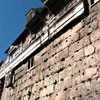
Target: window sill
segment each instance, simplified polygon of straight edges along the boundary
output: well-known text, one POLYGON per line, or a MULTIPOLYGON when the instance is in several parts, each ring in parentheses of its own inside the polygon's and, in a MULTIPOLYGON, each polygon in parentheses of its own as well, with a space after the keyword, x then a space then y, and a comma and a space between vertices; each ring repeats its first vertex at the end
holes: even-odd
POLYGON ((34 69, 36 67, 34 66, 32 67, 26 71, 28 72, 34 69))

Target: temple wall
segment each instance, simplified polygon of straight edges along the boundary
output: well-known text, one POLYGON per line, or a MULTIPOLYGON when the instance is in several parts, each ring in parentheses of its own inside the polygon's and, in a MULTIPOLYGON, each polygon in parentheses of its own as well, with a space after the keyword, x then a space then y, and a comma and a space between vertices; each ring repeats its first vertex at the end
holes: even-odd
POLYGON ((26 69, 28 68, 28 59, 24 61, 15 69, 14 74, 13 87, 6 88, 5 85, 2 94, 1 100, 99 100, 100 98, 100 3, 98 3, 98 4, 91 7, 89 11, 89 15, 78 22, 77 22, 72 26, 68 28, 64 28, 64 30, 59 32, 59 35, 55 37, 44 47, 33 56, 34 55, 30 55, 34 57, 34 68, 30 70, 26 69))

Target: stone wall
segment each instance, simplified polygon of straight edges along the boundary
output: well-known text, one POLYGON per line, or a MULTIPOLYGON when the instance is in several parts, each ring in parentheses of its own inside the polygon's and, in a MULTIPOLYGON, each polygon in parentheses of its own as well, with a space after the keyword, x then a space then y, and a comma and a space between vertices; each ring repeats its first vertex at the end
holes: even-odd
POLYGON ((14 76, 14 80, 13 87, 9 88, 4 88, 4 93, 1 100, 99 100, 100 96, 100 44, 100 3, 97 4, 97 5, 90 8, 89 15, 78 23, 69 29, 64 29, 64 33, 58 33, 61 34, 61 35, 52 39, 49 44, 38 52, 34 57, 35 65, 34 69, 31 70, 27 70, 27 68, 28 64, 26 60, 21 66, 20 64, 16 70, 15 68, 14 76))

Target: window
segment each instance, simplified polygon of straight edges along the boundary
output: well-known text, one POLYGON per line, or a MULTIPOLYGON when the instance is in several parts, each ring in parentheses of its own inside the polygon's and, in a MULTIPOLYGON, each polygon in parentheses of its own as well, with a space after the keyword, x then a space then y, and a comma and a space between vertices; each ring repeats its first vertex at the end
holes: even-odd
POLYGON ((14 86, 13 85, 12 81, 13 79, 13 74, 12 70, 11 70, 7 72, 5 76, 5 80, 6 88, 14 86))
POLYGON ((0 80, 0 100, 1 100, 2 96, 2 94, 4 91, 4 81, 5 83, 4 79, 5 78, 1 79, 0 80))
POLYGON ((91 4, 94 4, 98 2, 100 0, 91 0, 91 4))
POLYGON ((34 58, 32 57, 28 62, 28 70, 32 69, 33 67, 34 69, 34 58))

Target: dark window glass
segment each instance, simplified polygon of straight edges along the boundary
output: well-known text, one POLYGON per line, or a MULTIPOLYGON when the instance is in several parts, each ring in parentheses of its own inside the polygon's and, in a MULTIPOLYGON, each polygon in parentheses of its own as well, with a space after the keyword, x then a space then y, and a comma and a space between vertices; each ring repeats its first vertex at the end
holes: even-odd
POLYGON ((34 63, 34 58, 31 58, 31 67, 33 67, 34 63))
POLYGON ((32 57, 28 62, 28 69, 30 69, 34 67, 34 58, 32 57))
POLYGON ((30 69, 30 59, 28 62, 28 69, 30 69))

